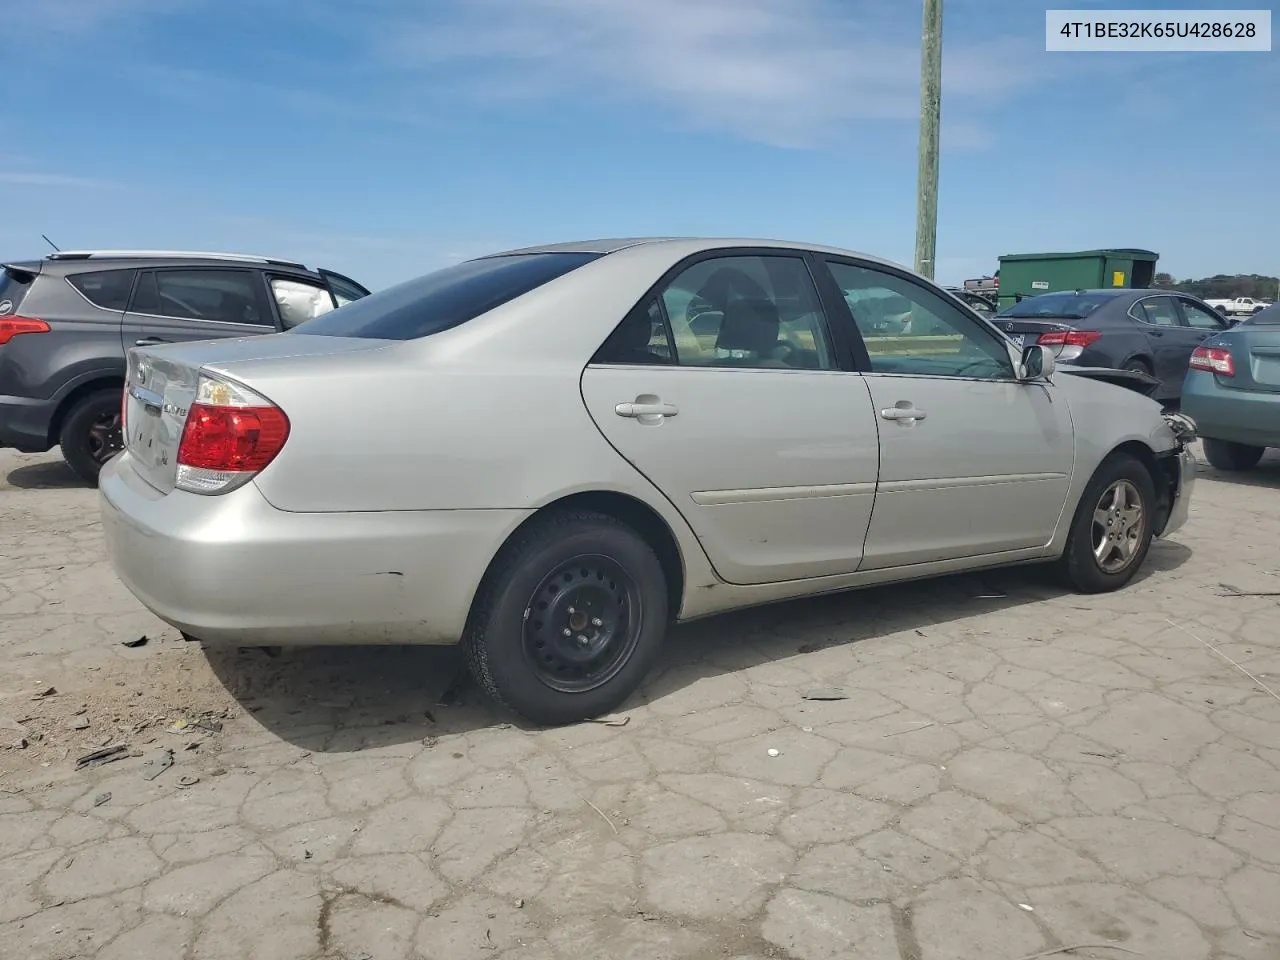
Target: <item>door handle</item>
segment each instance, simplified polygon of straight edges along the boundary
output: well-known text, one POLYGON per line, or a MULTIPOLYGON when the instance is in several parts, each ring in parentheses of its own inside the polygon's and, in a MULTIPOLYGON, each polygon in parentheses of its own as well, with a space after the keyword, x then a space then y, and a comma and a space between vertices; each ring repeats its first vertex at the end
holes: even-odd
POLYGON ((148 337, 146 338, 142 338, 135 341, 135 346, 147 346, 156 345, 171 342, 162 338, 152 337, 148 337))
POLYGON ((635 402, 618 403, 615 407, 615 412, 618 416, 631 419, 675 417, 678 413, 678 409, 675 405, 658 402, 635 402))
POLYGON ((883 419, 894 421, 903 421, 907 422, 922 421, 927 418, 927 413, 909 405, 898 405, 894 407, 881 410, 880 414, 883 419))

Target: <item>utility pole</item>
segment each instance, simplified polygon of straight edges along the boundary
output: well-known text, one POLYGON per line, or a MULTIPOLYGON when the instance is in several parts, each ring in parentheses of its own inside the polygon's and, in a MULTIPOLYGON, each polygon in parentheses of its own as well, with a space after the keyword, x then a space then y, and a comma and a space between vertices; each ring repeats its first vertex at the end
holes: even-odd
POLYGON ((921 78, 921 108, 920 123, 915 268, 916 272, 930 279, 935 275, 939 162, 939 138, 941 95, 941 52, 943 17, 943 0, 924 0, 921 78))

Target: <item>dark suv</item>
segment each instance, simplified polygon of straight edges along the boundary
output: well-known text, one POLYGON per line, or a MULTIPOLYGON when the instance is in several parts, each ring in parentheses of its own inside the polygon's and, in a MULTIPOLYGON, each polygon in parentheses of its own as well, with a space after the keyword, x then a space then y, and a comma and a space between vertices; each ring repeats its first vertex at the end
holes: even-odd
POLYGON ((129 346, 265 334, 281 331, 370 293, 351 279, 327 270, 311 270, 297 262, 229 254, 144 251, 57 252, 40 260, 5 263, 0 274, 0 444, 26 452, 44 452, 59 444, 66 462, 87 481, 95 482, 102 464, 120 448, 120 406, 129 346))

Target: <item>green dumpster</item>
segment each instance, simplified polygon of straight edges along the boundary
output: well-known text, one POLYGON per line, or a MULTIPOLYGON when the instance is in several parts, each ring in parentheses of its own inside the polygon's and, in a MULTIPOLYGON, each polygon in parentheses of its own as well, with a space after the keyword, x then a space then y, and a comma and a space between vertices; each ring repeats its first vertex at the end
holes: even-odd
POLYGON ((1071 252, 1007 255, 1000 257, 999 308, 1004 308, 1013 304, 1019 298, 1057 291, 1082 289, 1149 288, 1153 280, 1159 255, 1153 251, 1129 248, 1119 248, 1071 252))

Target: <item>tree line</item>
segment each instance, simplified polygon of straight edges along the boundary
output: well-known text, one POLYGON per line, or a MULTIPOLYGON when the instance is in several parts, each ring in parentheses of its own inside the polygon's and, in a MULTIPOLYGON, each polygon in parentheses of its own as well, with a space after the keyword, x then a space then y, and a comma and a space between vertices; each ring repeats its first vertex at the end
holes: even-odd
POLYGON ((1205 279, 1177 281, 1170 273, 1156 273, 1152 285, 1157 288, 1177 290, 1205 299, 1230 299, 1238 297, 1250 297, 1254 299, 1276 301, 1280 282, 1279 278, 1254 274, 1242 275, 1216 275, 1205 279))

